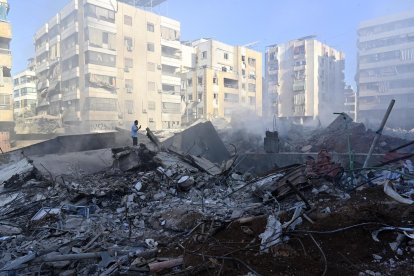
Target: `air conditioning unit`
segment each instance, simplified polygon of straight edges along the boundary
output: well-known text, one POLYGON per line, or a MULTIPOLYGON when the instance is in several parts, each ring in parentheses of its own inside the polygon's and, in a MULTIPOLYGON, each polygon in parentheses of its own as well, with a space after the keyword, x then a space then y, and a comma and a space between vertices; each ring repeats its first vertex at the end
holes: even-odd
POLYGON ((162 93, 163 92, 162 89, 158 89, 158 93, 162 93))
POLYGON ((157 65, 157 69, 160 70, 162 69, 162 66, 161 65, 157 65))
POLYGON ((143 109, 142 113, 147 113, 147 110, 145 109, 143 109))
POLYGON ((133 46, 129 45, 127 45, 127 51, 132 52, 133 50, 133 46))
POLYGON ((129 72, 129 67, 125 67, 124 70, 124 72, 129 72))
POLYGON ((126 87, 126 92, 128 93, 132 93, 132 88, 130 87, 126 87))

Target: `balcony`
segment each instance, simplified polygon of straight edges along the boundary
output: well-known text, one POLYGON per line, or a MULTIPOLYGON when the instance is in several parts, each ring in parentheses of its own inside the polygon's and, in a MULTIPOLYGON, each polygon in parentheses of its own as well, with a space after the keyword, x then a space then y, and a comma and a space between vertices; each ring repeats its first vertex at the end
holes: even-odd
POLYGON ((297 65, 299 66, 294 66, 293 69, 295 71, 301 71, 306 69, 306 65, 297 65))
POLYGON ((61 41, 61 39, 60 35, 57 35, 52 38, 50 38, 49 43, 51 45, 53 45, 61 41))
POLYGON ((162 46, 166 46, 168 47, 177 49, 179 51, 181 50, 181 46, 180 41, 174 41, 168 40, 161 38, 161 44, 162 46))
POLYGON ((80 32, 79 31, 79 26, 78 22, 74 22, 64 30, 61 33, 61 40, 64 40, 74 33, 80 32))
MULTIPOLYGON (((34 39, 37 40, 46 34, 47 34, 48 30, 48 24, 44 24, 36 33, 35 32, 34 39)), ((1 26, 0 28, 1 30, 1 26)))
POLYGON ((79 67, 75 67, 71 69, 66 71, 62 72, 62 81, 68 80, 71 79, 78 77, 79 77, 79 67))
POLYGON ((38 75, 42 72, 49 69, 49 63, 48 61, 45 61, 41 62, 41 63, 37 65, 36 70, 35 68, 36 75, 38 75))
POLYGON ((78 55, 79 53, 79 45, 74 45, 74 46, 68 49, 62 50, 61 55, 62 60, 64 60, 71 57, 75 55, 78 55))
POLYGON ((62 91, 62 101, 68 101, 80 99, 80 90, 78 89, 72 89, 74 90, 70 90, 62 91))
POLYGON ((161 80, 163 84, 167 84, 181 86, 181 78, 179 77, 175 77, 163 75, 161 76, 161 80))
POLYGON ((40 91, 45 89, 49 87, 49 80, 47 79, 45 79, 40 81, 37 84, 37 90, 40 91))
POLYGON ((414 32, 414 27, 412 26, 410 27, 395 29, 391 31, 374 34, 363 36, 359 36, 359 42, 363 42, 380 39, 382 38, 394 36, 403 35, 414 32))
POLYGON ((45 42, 47 43, 45 43, 41 46, 37 48, 35 52, 37 57, 38 56, 39 56, 48 51, 49 51, 49 43, 45 42))
POLYGON ((12 64, 12 58, 11 51, 8 49, 0 49, 0 64, 5 67, 10 68, 11 68, 12 64))
POLYGON ((100 20, 92 17, 86 17, 85 24, 89 27, 112 33, 117 33, 117 31, 116 24, 104 20, 100 20))
POLYGON ((181 64, 181 60, 174 57, 169 57, 162 55, 161 58, 161 64, 175 67, 180 68, 181 64))

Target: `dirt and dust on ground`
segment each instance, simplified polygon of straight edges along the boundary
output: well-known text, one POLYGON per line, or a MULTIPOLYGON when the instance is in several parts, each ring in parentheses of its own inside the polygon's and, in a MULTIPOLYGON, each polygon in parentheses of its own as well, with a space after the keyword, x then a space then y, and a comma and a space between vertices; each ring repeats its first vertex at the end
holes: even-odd
MULTIPOLYGON (((201 122, 160 142, 155 133, 147 129, 148 138, 142 138, 138 147, 118 146, 108 147, 109 143, 102 143, 103 148, 83 146, 81 152, 73 147, 59 147, 60 152, 43 154, 33 148, 0 155, 0 275, 266 275, 410 275, 414 269, 413 259, 414 249, 414 167, 412 161, 412 145, 410 141, 383 136, 375 148, 376 157, 367 168, 353 167, 332 157, 334 152, 348 149, 347 134, 357 133, 365 145, 357 143, 356 135, 350 139, 350 145, 360 153, 367 153, 374 136, 362 126, 344 119, 341 114, 329 127, 303 132, 293 125, 287 148, 285 132, 280 135, 280 148, 284 154, 271 153, 276 160, 284 161, 292 150, 291 165, 278 166, 276 161, 274 167, 266 174, 257 174, 255 170, 240 170, 241 159, 257 158, 257 151, 266 154, 263 145, 264 132, 259 134, 257 149, 249 150, 249 142, 240 141, 241 135, 228 133, 223 140, 223 129, 217 132, 211 122, 201 122)), ((87 138, 75 135, 64 140, 68 145, 87 138)), ((256 167, 264 165, 258 159, 256 167)))

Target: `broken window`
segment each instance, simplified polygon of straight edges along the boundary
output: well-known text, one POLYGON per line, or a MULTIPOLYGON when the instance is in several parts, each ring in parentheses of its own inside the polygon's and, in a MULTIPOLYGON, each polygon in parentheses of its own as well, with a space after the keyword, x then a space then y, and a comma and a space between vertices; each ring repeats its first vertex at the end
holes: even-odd
POLYGON ((125 85, 126 93, 132 93, 133 91, 133 80, 131 79, 125 79, 125 85))
POLYGON ((116 56, 114 55, 92 51, 87 51, 86 54, 86 63, 89 64, 93 64, 105 66, 114 67, 116 66, 116 56))
POLYGON ((60 27, 62 32, 68 28, 77 21, 77 9, 70 14, 64 18, 61 19, 60 27))
POLYGON ((229 59, 229 57, 228 53, 224 53, 224 59, 227 60, 229 59))
POLYGON ((203 51, 201 57, 202 59, 206 59, 207 57, 207 51, 203 51))
POLYGON ((197 78, 198 82, 198 85, 203 85, 203 77, 202 76, 198 76, 198 80, 197 78))
POLYGON ((102 88, 108 91, 112 92, 116 92, 116 79, 114 76, 110 76, 95 74, 89 73, 86 77, 86 87, 102 88))
POLYGON ((252 58, 248 58, 248 62, 249 66, 255 67, 256 65, 256 59, 252 58))

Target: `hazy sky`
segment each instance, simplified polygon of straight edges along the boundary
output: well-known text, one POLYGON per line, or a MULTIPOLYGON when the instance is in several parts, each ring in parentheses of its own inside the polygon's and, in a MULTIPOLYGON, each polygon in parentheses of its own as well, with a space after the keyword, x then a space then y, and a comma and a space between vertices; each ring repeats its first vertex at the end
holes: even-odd
MULTIPOLYGON (((169 0, 153 11, 177 20, 181 22, 182 40, 192 40, 202 37, 210 37, 229 44, 242 45, 258 41, 254 49, 264 52, 265 46, 313 34, 317 35, 318 39, 344 52, 346 56, 346 68, 345 73, 346 83, 354 85, 354 77, 356 69, 356 29, 359 22, 388 14, 405 11, 409 9, 414 11, 414 0, 298 0, 294 1, 278 0, 169 0)), ((37 29, 45 23, 70 1, 68 0, 8 0, 11 7, 9 18, 13 27, 12 53, 13 57, 13 74, 25 69, 27 59, 34 54, 33 36, 37 29)))

